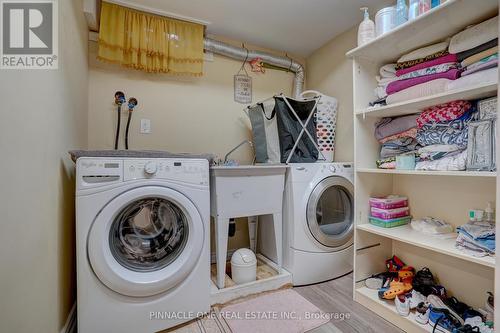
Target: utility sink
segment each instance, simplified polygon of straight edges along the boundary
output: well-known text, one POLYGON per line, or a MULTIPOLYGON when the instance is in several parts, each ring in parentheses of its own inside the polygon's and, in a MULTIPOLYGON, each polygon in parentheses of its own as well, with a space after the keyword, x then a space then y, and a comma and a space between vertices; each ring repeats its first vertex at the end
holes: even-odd
POLYGON ((211 208, 211 215, 215 217, 221 217, 232 218, 268 214, 272 212, 281 211, 284 187, 284 181, 286 170, 288 166, 284 164, 260 164, 258 165, 222 166, 214 166, 210 168, 211 208))

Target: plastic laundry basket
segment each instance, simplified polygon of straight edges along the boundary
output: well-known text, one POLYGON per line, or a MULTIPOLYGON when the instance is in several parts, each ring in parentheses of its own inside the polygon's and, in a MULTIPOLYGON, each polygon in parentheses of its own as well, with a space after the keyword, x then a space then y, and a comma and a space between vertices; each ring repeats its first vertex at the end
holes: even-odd
POLYGON ((337 116, 337 111, 338 103, 336 98, 325 95, 317 91, 309 90, 301 93, 300 97, 304 99, 316 96, 321 96, 317 106, 317 111, 315 115, 316 125, 316 132, 318 144, 321 153, 319 156, 320 161, 324 157, 326 162, 333 162, 334 158, 335 144, 335 135, 337 116))

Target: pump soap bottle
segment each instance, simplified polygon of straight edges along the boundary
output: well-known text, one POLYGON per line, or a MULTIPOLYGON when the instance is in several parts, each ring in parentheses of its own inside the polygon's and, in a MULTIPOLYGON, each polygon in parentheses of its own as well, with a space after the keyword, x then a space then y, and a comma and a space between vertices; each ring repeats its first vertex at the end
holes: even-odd
POLYGON ((364 18, 362 22, 360 23, 358 31, 358 46, 364 45, 375 38, 375 25, 374 23, 369 17, 368 7, 363 7, 359 9, 364 12, 364 18))

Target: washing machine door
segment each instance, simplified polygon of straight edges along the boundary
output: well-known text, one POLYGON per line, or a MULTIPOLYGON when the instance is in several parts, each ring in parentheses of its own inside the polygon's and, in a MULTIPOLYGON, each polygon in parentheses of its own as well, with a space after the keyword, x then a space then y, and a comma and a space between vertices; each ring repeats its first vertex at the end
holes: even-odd
POLYGON ((139 297, 151 296, 168 291, 184 280, 196 265, 203 247, 205 230, 201 216, 194 205, 186 196, 175 190, 158 186, 144 186, 127 191, 111 200, 101 211, 94 221, 89 235, 87 247, 89 260, 92 268, 99 280, 110 289, 123 295, 139 297))
POLYGON ((353 241, 354 210, 353 205, 353 184, 345 178, 337 176, 333 176, 324 179, 316 185, 309 198, 307 206, 307 225, 313 237, 323 246, 340 250, 352 245, 353 241))

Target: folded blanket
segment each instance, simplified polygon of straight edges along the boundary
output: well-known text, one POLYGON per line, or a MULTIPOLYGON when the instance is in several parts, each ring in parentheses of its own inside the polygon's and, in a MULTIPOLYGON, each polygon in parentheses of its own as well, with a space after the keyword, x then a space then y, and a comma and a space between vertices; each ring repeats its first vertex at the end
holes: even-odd
POLYGON ((446 63, 433 66, 413 71, 402 75, 397 78, 397 79, 401 80, 413 78, 433 74, 446 72, 451 69, 458 68, 458 64, 454 62, 450 62, 452 63, 446 63))
POLYGON ((472 70, 476 68, 481 66, 483 64, 495 59, 498 59, 498 53, 494 53, 494 54, 484 57, 473 63, 469 64, 466 66, 464 66, 466 70, 472 70))
POLYGON ((475 63, 472 65, 467 67, 466 69, 461 75, 467 76, 477 72, 492 68, 498 66, 498 57, 489 60, 485 62, 479 62, 475 63))
POLYGON ((442 73, 433 74, 414 78, 398 81, 393 82, 388 85, 386 91, 388 95, 390 95, 397 92, 416 85, 430 81, 443 78, 451 80, 457 79, 460 75, 460 70, 455 68, 442 73))
POLYGON ((420 129, 422 131, 430 130, 438 128, 442 129, 446 129, 448 128, 458 130, 460 131, 466 129, 468 125, 471 120, 476 120, 477 112, 477 108, 472 108, 460 117, 454 120, 446 122, 439 122, 427 123, 423 125, 420 129))
POLYGON ((411 60, 410 61, 398 62, 396 64, 396 69, 399 70, 411 67, 437 58, 442 57, 448 54, 449 53, 447 50, 443 50, 430 55, 426 56, 422 58, 411 60))
MULTIPOLYGON (((474 73, 473 74, 464 76, 456 80, 452 81, 448 81, 447 86, 448 91, 464 89, 482 84, 493 83, 498 82, 498 67, 494 67, 489 69, 474 73)), ((393 95, 390 95, 386 100, 387 104, 391 104, 390 99, 393 95)))
POLYGON ((471 108, 471 103, 467 101, 460 100, 450 102, 430 107, 424 110, 416 119, 417 127, 420 128, 424 125, 428 123, 433 123, 448 122, 456 119, 460 117, 471 108))
POLYGON ((478 46, 472 49, 461 52, 457 54, 457 58, 458 62, 460 62, 469 57, 473 55, 489 49, 494 47, 498 45, 498 38, 496 38, 492 40, 478 46))
POLYGON ((454 54, 468 50, 478 46, 498 37, 498 16, 495 17, 468 28, 458 33, 451 38, 448 50, 449 52, 454 54))
POLYGON ((457 242, 461 235, 462 236, 464 240, 475 245, 476 246, 486 251, 493 253, 495 252, 495 236, 491 237, 481 238, 476 238, 469 234, 463 227, 466 225, 457 228, 459 235, 457 238, 457 242))
POLYGON ((399 79, 395 76, 390 78, 388 77, 384 77, 376 76, 377 84, 377 88, 375 89, 375 93, 378 98, 384 98, 387 96, 386 89, 388 85, 392 82, 396 81, 399 79))
POLYGON ((494 255, 494 251, 492 251, 487 248, 486 247, 479 244, 476 244, 472 238, 465 235, 467 234, 464 233, 459 233, 456 240, 456 247, 461 250, 464 251, 469 254, 476 256, 481 256, 494 255))
POLYGON ((375 125, 375 139, 380 140, 386 137, 403 132, 412 128, 416 127, 416 119, 419 115, 410 115, 406 116, 393 118, 383 118, 378 121, 375 125))
POLYGON ((432 55, 438 52, 447 51, 448 46, 449 44, 449 40, 423 47, 412 51, 400 57, 396 62, 401 63, 418 59, 427 57, 428 56, 432 55))
POLYGON ((387 158, 392 157, 406 153, 413 152, 419 149, 420 147, 417 141, 413 138, 400 138, 384 143, 381 147, 380 158, 383 159, 387 158))
POLYGON ((386 99, 386 104, 388 105, 406 101, 414 99, 421 98, 438 94, 445 92, 447 89, 449 82, 456 82, 446 79, 437 79, 435 80, 416 85, 390 95, 386 99))
POLYGON ((378 141, 382 144, 388 141, 390 141, 401 138, 416 138, 417 130, 417 128, 415 127, 410 129, 409 129, 400 133, 395 134, 381 139, 378 141))
POLYGON ((431 161, 424 160, 416 163, 415 170, 442 171, 458 171, 465 170, 466 166, 467 152, 465 149, 464 151, 460 153, 455 155, 442 158, 437 160, 431 161))
POLYGON ((422 160, 435 160, 443 158, 443 157, 452 156, 461 152, 462 151, 459 146, 455 145, 441 145, 432 145, 420 148, 417 152, 422 160))
POLYGON ((396 157, 389 157, 391 158, 381 159, 376 161, 377 168, 384 169, 395 169, 396 167, 396 157))
POLYGON ((452 54, 445 54, 445 55, 422 62, 416 64, 412 66, 403 68, 396 71, 396 74, 398 77, 412 72, 430 67, 436 66, 441 64, 452 63, 456 63, 457 59, 456 55, 452 54))
POLYGON ((462 67, 466 67, 481 60, 490 56, 498 53, 498 46, 491 48, 481 52, 473 55, 465 59, 460 63, 462 67))
POLYGON ((459 231, 462 230, 466 232, 474 239, 495 239, 496 232, 496 228, 494 223, 486 222, 480 221, 482 222, 471 221, 459 227, 459 231))
POLYGON ((379 71, 381 77, 384 78, 391 78, 396 76, 396 64, 392 64, 387 64, 381 67, 379 71))
POLYGON ((456 145, 462 149, 467 149, 468 127, 462 130, 458 130, 451 128, 442 128, 438 127, 436 128, 429 129, 423 130, 418 130, 416 140, 420 145, 425 146, 440 144, 449 145, 456 145))

